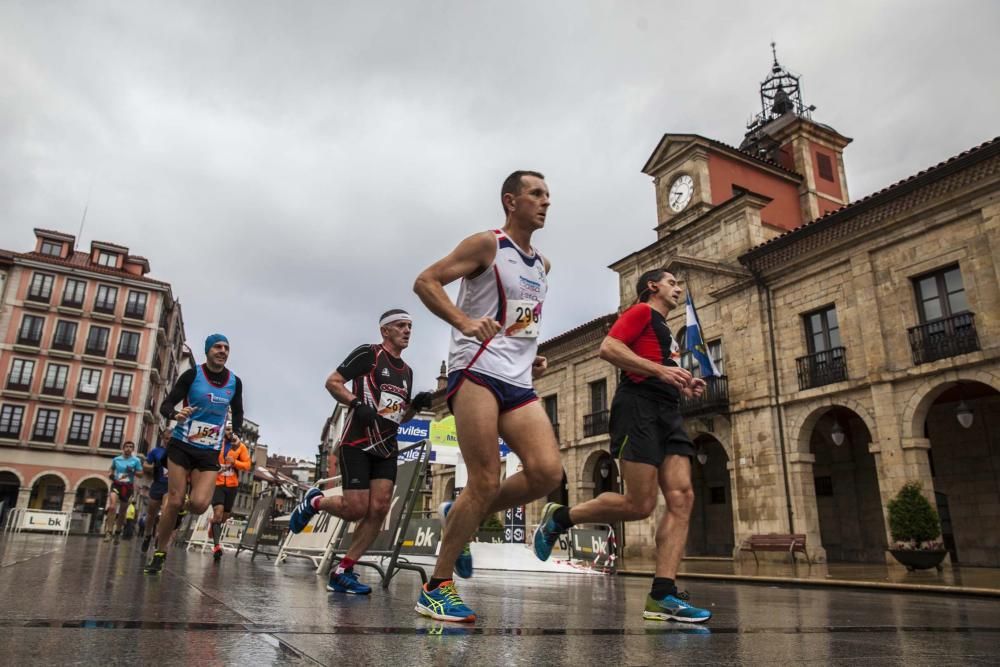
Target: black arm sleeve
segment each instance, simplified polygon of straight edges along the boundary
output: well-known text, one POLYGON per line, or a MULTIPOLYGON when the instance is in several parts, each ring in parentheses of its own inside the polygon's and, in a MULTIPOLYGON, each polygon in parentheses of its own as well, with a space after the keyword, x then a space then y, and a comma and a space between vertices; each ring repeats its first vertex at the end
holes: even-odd
POLYGON ((192 368, 184 372, 178 379, 168 395, 161 404, 159 411, 162 416, 168 420, 173 419, 174 409, 176 405, 186 398, 188 394, 196 376, 196 370, 192 368))
POLYGON ((243 395, 243 387, 241 379, 237 376, 236 381, 236 387, 230 405, 232 424, 232 430, 237 436, 241 436, 241 432, 244 416, 243 395))
POLYGON ((372 345, 362 345, 354 349, 350 354, 337 369, 337 372, 347 380, 352 380, 371 371, 375 363, 375 353, 372 345))

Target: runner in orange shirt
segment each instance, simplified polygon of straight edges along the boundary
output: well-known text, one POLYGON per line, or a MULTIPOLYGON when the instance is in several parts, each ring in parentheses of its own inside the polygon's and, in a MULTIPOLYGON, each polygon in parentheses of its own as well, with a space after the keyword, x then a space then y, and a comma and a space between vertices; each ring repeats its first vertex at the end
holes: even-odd
POLYGON ((219 460, 220 470, 217 475, 215 491, 212 500, 214 514, 210 523, 210 533, 214 542, 213 557, 217 563, 223 555, 221 543, 222 526, 230 517, 239 486, 238 470, 249 471, 252 465, 248 448, 234 434, 231 428, 227 423, 223 444, 219 452, 219 460))

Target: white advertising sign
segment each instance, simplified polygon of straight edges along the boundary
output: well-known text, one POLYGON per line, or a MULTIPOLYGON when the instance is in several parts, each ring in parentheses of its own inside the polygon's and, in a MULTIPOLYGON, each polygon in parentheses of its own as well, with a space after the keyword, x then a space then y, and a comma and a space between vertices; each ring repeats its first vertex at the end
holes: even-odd
POLYGON ((27 530, 49 532, 67 532, 69 524, 69 518, 66 513, 40 510, 32 510, 24 509, 21 515, 20 530, 27 530))

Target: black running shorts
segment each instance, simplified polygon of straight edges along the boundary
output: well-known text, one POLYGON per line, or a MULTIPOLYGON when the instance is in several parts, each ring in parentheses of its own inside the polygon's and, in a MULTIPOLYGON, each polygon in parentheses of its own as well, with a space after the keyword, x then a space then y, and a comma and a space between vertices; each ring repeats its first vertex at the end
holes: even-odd
POLYGON ((609 428, 611 443, 611 453, 617 459, 647 464, 659 468, 668 455, 695 456, 696 452, 694 445, 683 428, 683 421, 676 403, 651 397, 634 391, 618 389, 612 402, 609 428))
POLYGON ((369 489, 371 479, 384 479, 396 482, 397 462, 395 454, 387 458, 376 456, 354 446, 341 446, 339 450, 338 466, 342 479, 342 489, 347 490, 354 490, 369 489))
POLYGON ((222 485, 217 485, 215 489, 211 503, 213 507, 221 504, 225 513, 231 513, 238 491, 238 487, 230 487, 222 485))
POLYGON ((188 470, 211 471, 216 471, 220 470, 219 457, 219 452, 215 450, 196 447, 172 437, 168 444, 167 451, 168 459, 188 470))

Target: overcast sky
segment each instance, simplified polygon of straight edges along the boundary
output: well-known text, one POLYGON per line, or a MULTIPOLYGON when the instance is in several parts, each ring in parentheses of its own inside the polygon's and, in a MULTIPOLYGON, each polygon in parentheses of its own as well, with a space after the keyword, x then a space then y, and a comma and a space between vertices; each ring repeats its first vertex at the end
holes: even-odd
POLYGON ((414 336, 405 357, 414 368, 417 388, 432 388, 447 349, 447 328, 424 309, 410 289, 415 275, 469 233, 502 225, 499 183, 514 168, 541 169, 547 176, 553 201, 545 228, 533 240, 553 263, 543 340, 617 308, 616 276, 606 265, 655 240, 653 185, 639 170, 664 132, 692 132, 738 145, 748 119, 759 110, 758 86, 771 66, 770 40, 777 40, 779 62, 803 77, 804 103, 818 106, 813 118, 855 139, 845 152, 849 190, 856 199, 1000 134, 999 3, 995 2, 512 2, 65 2, 5 1, 0 8, 0 248, 30 250, 35 226, 76 234, 91 192, 81 247, 96 239, 119 243, 150 259, 153 277, 170 282, 184 309, 187 338, 200 362, 206 334, 223 331, 232 343, 230 366, 244 381, 247 411, 273 452, 312 458, 333 401, 322 388, 325 378, 356 344, 378 340, 377 317, 385 309, 404 306, 415 315, 414 336))

